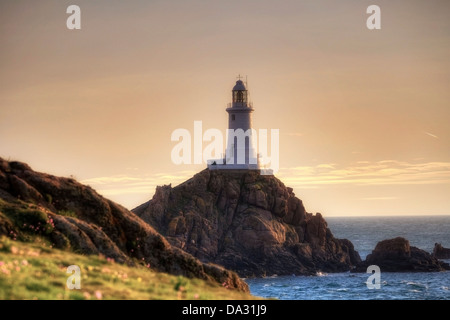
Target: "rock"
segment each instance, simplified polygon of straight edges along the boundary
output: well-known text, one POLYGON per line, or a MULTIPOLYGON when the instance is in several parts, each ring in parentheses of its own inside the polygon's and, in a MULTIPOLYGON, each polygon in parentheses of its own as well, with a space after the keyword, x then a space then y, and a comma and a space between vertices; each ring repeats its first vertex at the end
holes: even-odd
POLYGON ((411 257, 411 249, 409 241, 401 237, 397 237, 397 238, 380 241, 372 252, 371 256, 366 260, 373 261, 383 259, 398 260, 403 259, 407 259, 411 257))
POLYGON ((335 239, 321 214, 314 215, 306 212, 301 200, 295 197, 292 189, 286 187, 277 177, 260 175, 258 171, 211 171, 206 169, 174 188, 170 186, 158 187, 152 199, 132 210, 167 238, 169 242, 203 261, 221 265, 236 272, 243 277, 271 275, 314 274, 319 271, 330 272, 346 271, 360 262, 359 254, 355 251, 350 241, 335 239))
POLYGON ((439 259, 450 259, 450 248, 445 248, 439 243, 435 243, 435 247, 434 247, 432 255, 436 258, 439 259))
POLYGON ((9 182, 7 177, 1 170, 0 173, 0 188, 3 189, 9 189, 9 182))
MULTIPOLYGON (((83 185, 72 179, 57 177, 42 173, 34 172, 28 165, 18 162, 8 162, 0 158, 0 235, 17 236, 17 240, 29 238, 30 234, 45 237, 57 247, 66 250, 71 249, 83 254, 101 254, 118 262, 133 265, 140 263, 147 265, 158 271, 213 281, 222 284, 227 283, 228 287, 248 292, 248 285, 234 273, 223 268, 202 263, 191 255, 173 246, 159 233, 135 214, 115 203, 102 197, 91 188, 83 185)), ((171 233, 176 235, 196 223, 195 216, 190 220, 182 216, 169 227, 171 233)), ((165 215, 165 207, 152 206, 153 217, 160 225, 173 220, 165 215)), ((163 202, 171 201, 171 185, 157 189, 155 196, 163 202)), ((202 245, 208 245, 207 239, 212 235, 199 232, 197 239, 202 245)), ((207 212, 208 208, 202 202, 200 198, 196 203, 202 212, 207 212)), ((203 183, 200 179, 199 184, 203 183)))
POLYGON ((366 272, 368 265, 376 265, 380 267, 381 272, 429 272, 450 270, 450 265, 440 261, 425 251, 415 247, 411 246, 408 240, 398 236, 397 238, 380 241, 376 246, 372 253, 367 256, 366 260, 361 263, 352 271, 359 272, 366 272))
POLYGON ((43 196, 34 188, 18 177, 14 175, 9 175, 9 178, 11 194, 23 200, 28 201, 26 200, 33 201, 39 201, 43 200, 43 196))

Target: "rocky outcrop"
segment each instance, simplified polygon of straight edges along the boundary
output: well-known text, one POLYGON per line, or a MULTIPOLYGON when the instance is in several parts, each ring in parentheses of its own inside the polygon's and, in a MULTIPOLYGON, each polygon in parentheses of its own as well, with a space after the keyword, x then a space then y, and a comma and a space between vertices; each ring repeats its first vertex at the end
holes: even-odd
POLYGON ((166 186, 157 187, 153 199, 132 210, 167 238, 171 244, 189 253, 203 261, 216 263, 235 271, 242 276, 260 276, 276 274, 314 274, 318 271, 333 272, 346 271, 361 261, 351 242, 334 238, 322 215, 307 213, 301 200, 294 195, 292 188, 287 187, 278 179, 273 176, 260 175, 257 171, 212 171, 205 169, 177 187, 166 186))
POLYGON ((205 264, 182 250, 169 244, 164 237, 133 213, 121 206, 97 194, 92 188, 83 185, 72 179, 56 177, 47 174, 34 172, 28 165, 18 162, 9 162, 0 158, 0 235, 5 235, 17 240, 31 241, 35 236, 44 237, 57 248, 73 250, 85 254, 101 254, 118 262, 132 265, 138 263, 159 271, 225 283, 228 287, 248 291, 248 286, 236 274, 216 265, 205 264))
POLYGON ((366 272, 368 265, 376 265, 380 267, 381 272, 429 272, 450 270, 450 265, 440 261, 436 258, 432 256, 427 252, 418 248, 411 246, 408 240, 399 236, 397 238, 380 241, 376 246, 372 253, 367 256, 366 260, 357 266, 353 271, 358 272, 366 272))
POLYGON ((435 243, 435 244, 432 255, 436 258, 439 259, 450 259, 450 248, 445 248, 439 243, 435 243))

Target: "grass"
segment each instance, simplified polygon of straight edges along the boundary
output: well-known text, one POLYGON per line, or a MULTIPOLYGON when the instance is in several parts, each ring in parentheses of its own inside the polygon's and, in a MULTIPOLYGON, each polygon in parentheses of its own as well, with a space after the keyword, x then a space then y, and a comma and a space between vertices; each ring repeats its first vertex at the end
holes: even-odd
POLYGON ((125 299, 161 299, 168 300, 181 299, 185 300, 196 299, 204 300, 213 299, 256 299, 249 294, 227 289, 215 283, 157 272, 143 266, 131 267, 115 263, 100 256, 85 256, 66 251, 49 248, 44 239, 37 237, 33 243, 25 243, 2 237, 0 241, 0 300, 13 299, 63 300, 70 299, 76 300, 125 299), (71 274, 66 273, 68 265, 76 265, 80 267, 81 273, 81 289, 69 290, 66 285, 67 279, 71 274))
POLYGON ((77 218, 77 216, 75 212, 74 211, 66 210, 61 210, 57 212, 59 213, 57 214, 68 217, 72 217, 77 218))

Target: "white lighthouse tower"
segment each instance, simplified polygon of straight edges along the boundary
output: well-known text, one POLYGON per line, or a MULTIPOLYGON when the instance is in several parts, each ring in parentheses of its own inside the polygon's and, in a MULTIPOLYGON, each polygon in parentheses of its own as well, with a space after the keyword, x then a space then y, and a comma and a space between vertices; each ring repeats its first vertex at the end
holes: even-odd
POLYGON ((235 170, 239 169, 254 170, 260 169, 259 167, 257 155, 253 139, 257 137, 254 129, 252 129, 252 113, 254 110, 251 103, 248 100, 248 92, 245 83, 239 78, 232 90, 232 101, 226 110, 229 114, 227 136, 227 146, 224 159, 212 160, 207 161, 209 170, 215 170, 219 169, 224 170, 231 169, 235 170))

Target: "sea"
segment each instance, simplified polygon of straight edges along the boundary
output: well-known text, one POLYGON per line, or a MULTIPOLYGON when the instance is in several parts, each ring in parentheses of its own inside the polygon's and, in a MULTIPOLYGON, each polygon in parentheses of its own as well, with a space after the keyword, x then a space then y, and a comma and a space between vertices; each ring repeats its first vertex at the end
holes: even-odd
MULTIPOLYGON (((284 300, 450 300, 450 271, 440 272, 412 273, 393 273, 380 271, 380 289, 370 288, 366 284, 370 274, 362 273, 319 273, 315 276, 278 276, 274 275, 266 278, 246 279, 252 294, 256 296, 284 300)), ((435 243, 440 243, 445 247, 450 248, 450 216, 380 216, 376 217, 325 217, 329 227, 335 237, 349 239, 353 244, 363 260, 370 253, 379 241, 400 236, 409 240, 411 245, 427 251, 431 253, 435 243)), ((450 264, 450 259, 444 261, 450 264)))

